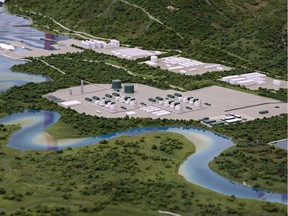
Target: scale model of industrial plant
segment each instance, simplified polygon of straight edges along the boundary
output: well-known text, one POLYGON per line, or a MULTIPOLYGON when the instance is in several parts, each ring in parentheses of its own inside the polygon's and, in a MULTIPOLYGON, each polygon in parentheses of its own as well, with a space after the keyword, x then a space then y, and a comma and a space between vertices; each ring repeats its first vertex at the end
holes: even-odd
POLYGON ((286 62, 287 38, 286 2, 280 0, 182 1, 99 0, 75 1, 0 0, 0 215, 63 216, 67 215, 152 216, 163 215, 182 216, 253 215, 270 216, 287 215, 287 66, 286 62))

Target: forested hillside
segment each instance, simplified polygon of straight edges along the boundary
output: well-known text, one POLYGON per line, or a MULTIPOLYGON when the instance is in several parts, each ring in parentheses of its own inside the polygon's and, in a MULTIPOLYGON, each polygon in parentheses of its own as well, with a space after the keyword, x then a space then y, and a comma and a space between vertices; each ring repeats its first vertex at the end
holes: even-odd
POLYGON ((74 30, 80 30, 98 36, 119 39, 123 42, 133 45, 138 45, 149 48, 180 49, 187 55, 193 58, 203 59, 216 62, 226 61, 236 65, 243 65, 252 69, 258 69, 268 72, 272 76, 287 79, 286 71, 287 27, 286 1, 280 0, 183 0, 160 0, 156 1, 144 0, 87 0, 83 1, 77 0, 49 0, 45 1, 39 0, 6 0, 11 12, 32 16, 40 28, 47 24, 51 26, 48 19, 42 16, 29 14, 28 12, 35 12, 50 16, 61 23, 74 30))

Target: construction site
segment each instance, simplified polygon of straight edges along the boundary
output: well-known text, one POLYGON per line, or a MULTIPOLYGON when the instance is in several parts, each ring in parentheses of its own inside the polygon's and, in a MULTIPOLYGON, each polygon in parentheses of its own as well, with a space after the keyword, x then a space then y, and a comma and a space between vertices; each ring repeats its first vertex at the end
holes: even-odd
POLYGON ((274 116, 286 113, 287 107, 287 103, 234 90, 217 86, 208 87, 192 91, 182 92, 171 90, 163 90, 140 84, 135 84, 123 83, 119 80, 113 80, 111 84, 94 84, 84 85, 83 80, 79 86, 60 90, 43 96, 53 101, 64 107, 73 109, 80 113, 85 113, 90 115, 101 116, 109 118, 125 117, 126 116, 137 117, 177 119, 181 119, 190 120, 188 119, 201 120, 210 126, 233 123, 239 121, 246 121, 261 118, 274 116))

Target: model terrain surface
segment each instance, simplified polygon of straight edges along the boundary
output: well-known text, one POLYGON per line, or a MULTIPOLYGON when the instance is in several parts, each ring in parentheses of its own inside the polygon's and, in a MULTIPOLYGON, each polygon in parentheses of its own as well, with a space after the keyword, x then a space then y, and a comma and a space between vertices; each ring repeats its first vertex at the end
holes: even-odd
POLYGON ((178 0, 167 1, 113 0, 62 1, 50 0, 7 0, 0 4, 0 193, 0 215, 121 215, 174 215, 178 216, 203 215, 287 215, 287 2, 278 0, 221 0, 194 1, 178 0))

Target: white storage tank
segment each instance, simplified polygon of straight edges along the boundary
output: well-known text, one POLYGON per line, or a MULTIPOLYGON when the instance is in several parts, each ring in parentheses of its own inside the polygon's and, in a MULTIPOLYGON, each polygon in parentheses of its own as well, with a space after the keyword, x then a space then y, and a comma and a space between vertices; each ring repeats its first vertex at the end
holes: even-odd
POLYGON ((137 104, 137 102, 135 101, 131 101, 130 103, 130 107, 131 106, 135 107, 137 104))
POLYGON ((200 106, 200 102, 198 101, 197 100, 194 104, 194 106, 199 107, 200 106))
POLYGON ((101 100, 100 104, 98 105, 103 106, 105 105, 105 100, 103 100, 105 99, 101 100))
POLYGON ((151 56, 151 62, 156 63, 158 62, 158 57, 156 56, 151 56))
POLYGON ((179 104, 180 105, 176 105, 175 108, 176 110, 181 111, 182 110, 182 106, 179 104))

